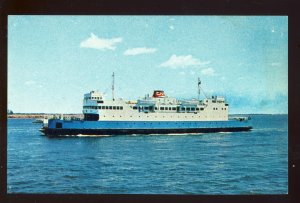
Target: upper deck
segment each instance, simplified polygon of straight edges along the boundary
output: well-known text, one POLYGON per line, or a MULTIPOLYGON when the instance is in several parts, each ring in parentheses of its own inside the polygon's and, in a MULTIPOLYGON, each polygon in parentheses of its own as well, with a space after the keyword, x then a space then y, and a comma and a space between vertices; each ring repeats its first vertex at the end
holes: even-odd
POLYGON ((166 96, 164 92, 160 90, 156 90, 151 98, 148 94, 142 99, 135 101, 125 101, 121 99, 111 100, 105 100, 100 92, 92 91, 84 96, 83 105, 83 111, 86 120, 96 120, 129 121, 153 121, 157 120, 166 121, 197 121, 201 120, 205 121, 218 120, 228 120, 228 105, 223 97, 214 97, 201 100, 178 100, 175 98, 166 96))

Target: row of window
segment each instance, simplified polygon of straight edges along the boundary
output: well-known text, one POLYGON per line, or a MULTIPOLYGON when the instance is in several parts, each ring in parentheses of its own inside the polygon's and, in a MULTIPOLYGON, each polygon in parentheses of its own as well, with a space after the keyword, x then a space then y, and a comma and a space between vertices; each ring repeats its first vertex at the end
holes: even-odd
MULTIPOLYGON (((183 107, 160 107, 160 110, 163 111, 171 110, 173 111, 177 110, 184 111, 203 111, 204 109, 205 108, 183 107)), ((123 106, 84 106, 83 109, 99 109, 116 110, 123 110, 123 106)), ((151 110, 152 112, 153 108, 154 107, 141 107, 133 106, 134 111, 135 110, 139 109, 140 110, 151 110)), ((213 108, 213 110, 218 110, 218 108, 213 108)), ((158 107, 156 107, 153 109, 158 110, 158 107)), ((222 108, 222 110, 226 110, 226 108, 222 108)))
POLYGON ((101 97, 85 97, 85 99, 95 99, 98 100, 103 98, 101 97))
MULTIPOLYGON (((204 110, 204 108, 200 108, 196 107, 198 108, 190 107, 180 107, 182 108, 178 107, 160 107, 159 110, 166 111, 168 110, 177 111, 175 110, 180 111, 178 110, 183 111, 195 111, 195 110, 197 111, 202 110, 200 111, 204 110)), ((153 108, 153 107, 152 106, 148 107, 147 106, 143 107, 139 107, 135 106, 132 108, 135 110, 139 109, 140 110, 153 110, 153 108)), ((155 107, 154 109, 157 110, 158 110, 158 107, 155 107)))
MULTIPOLYGON (((179 118, 183 118, 183 116, 182 117, 180 116, 168 116, 170 117, 166 116, 162 116, 162 118, 179 118)), ((207 116, 191 116, 191 118, 202 118, 204 117, 207 118, 207 116)), ((112 117, 119 117, 114 115, 110 116, 105 116, 105 115, 102 117, 109 117, 107 118, 112 117)), ((217 118, 227 118, 224 116, 217 116, 217 118)), ((132 117, 136 118, 137 116, 129 116, 131 117, 129 118, 134 118, 132 117)), ((152 117, 159 118, 157 117, 161 118, 160 116, 154 116, 152 117)), ((190 118, 189 116, 184 116, 185 117, 184 118, 188 118, 188 117, 190 118)), ((119 115, 120 118, 123 116, 119 115)), ((148 119, 150 116, 147 116, 148 119)), ((142 117, 140 116, 138 116, 140 118, 142 117)), ((126 116, 125 116, 123 117, 128 117, 126 116)), ((214 118, 216 118, 215 116, 214 118)))
MULTIPOLYGON (((218 108, 213 108, 213 110, 218 110, 218 108)), ((226 110, 226 108, 221 108, 222 110, 226 110)))
POLYGON ((84 106, 83 109, 100 109, 115 110, 123 110, 123 106, 84 106))

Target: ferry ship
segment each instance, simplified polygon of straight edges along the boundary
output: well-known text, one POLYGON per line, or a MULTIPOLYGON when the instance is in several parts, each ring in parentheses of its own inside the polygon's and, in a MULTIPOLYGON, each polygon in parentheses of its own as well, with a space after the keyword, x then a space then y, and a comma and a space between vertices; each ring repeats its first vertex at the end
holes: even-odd
POLYGON ((92 91, 84 95, 83 104, 83 112, 84 118, 80 120, 53 119, 49 119, 46 125, 40 131, 47 135, 114 135, 137 134, 167 134, 190 133, 230 132, 241 131, 248 131, 252 129, 246 117, 242 118, 229 119, 228 113, 229 111, 229 106, 224 97, 214 96, 200 100, 201 81, 198 77, 198 99, 186 100, 181 100, 167 96, 163 90, 155 90, 151 96, 148 93, 144 98, 133 101, 126 101, 122 99, 114 99, 114 73, 112 76, 112 99, 106 100, 101 92, 96 91, 92 91))

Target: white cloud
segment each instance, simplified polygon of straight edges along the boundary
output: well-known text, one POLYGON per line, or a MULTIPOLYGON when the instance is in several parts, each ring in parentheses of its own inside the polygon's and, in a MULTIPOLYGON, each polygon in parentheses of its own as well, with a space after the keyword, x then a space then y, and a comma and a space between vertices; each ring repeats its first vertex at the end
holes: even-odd
POLYGON ((131 56, 142 54, 148 54, 156 52, 156 50, 157 49, 153 48, 140 47, 138 48, 127 49, 124 53, 124 55, 133 55, 131 56))
POLYGON ((83 41, 80 43, 80 47, 87 48, 92 48, 102 50, 108 49, 111 50, 115 50, 116 46, 116 44, 122 42, 122 38, 114 38, 110 39, 98 38, 95 34, 91 33, 91 36, 87 39, 83 41))
POLYGON ((37 83, 35 81, 29 80, 31 81, 27 81, 23 84, 30 86, 31 85, 35 85, 37 83))
POLYGON ((193 57, 192 55, 180 56, 172 55, 169 59, 161 64, 160 63, 160 67, 177 68, 195 67, 195 66, 197 67, 206 65, 210 63, 210 61, 203 61, 203 62, 198 59, 193 57))
POLYGON ((213 68, 205 68, 207 69, 203 69, 201 72, 203 75, 212 76, 216 73, 215 72, 213 68))
POLYGON ((173 25, 171 25, 168 27, 172 30, 174 30, 175 29, 173 25))

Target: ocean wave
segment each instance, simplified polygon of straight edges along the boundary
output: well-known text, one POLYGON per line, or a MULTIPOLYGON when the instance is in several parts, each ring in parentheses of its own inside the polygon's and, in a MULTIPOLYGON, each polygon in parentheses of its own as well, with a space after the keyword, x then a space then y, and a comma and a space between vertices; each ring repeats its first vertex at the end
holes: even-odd
POLYGON ((217 132, 220 134, 232 134, 232 132, 217 132))
POLYGON ((75 136, 80 137, 109 137, 113 135, 95 135, 83 134, 79 134, 75 136))
POLYGON ((250 131, 257 132, 270 132, 268 131, 275 132, 287 132, 287 129, 272 128, 254 128, 250 131))

